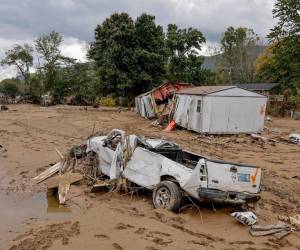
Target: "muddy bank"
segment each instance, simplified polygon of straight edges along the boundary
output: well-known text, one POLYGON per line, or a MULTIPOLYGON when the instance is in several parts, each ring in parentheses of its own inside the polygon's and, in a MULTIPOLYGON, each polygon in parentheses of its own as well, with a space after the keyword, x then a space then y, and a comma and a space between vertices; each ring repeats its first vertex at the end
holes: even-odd
MULTIPOLYGON (((211 158, 248 163, 262 166, 264 172, 263 195, 255 210, 261 223, 277 223, 277 215, 292 215, 300 213, 300 186, 299 175, 300 147, 281 144, 271 145, 260 145, 244 137, 201 137, 197 134, 182 130, 166 133, 159 127, 153 127, 149 121, 137 116, 132 112, 117 112, 110 110, 86 109, 79 107, 58 106, 45 108, 29 105, 10 105, 8 111, 0 113, 0 191, 1 209, 7 213, 0 215, 7 227, 1 228, 0 249, 96 249, 100 247, 106 249, 257 249, 300 249, 300 233, 295 233, 280 241, 275 240, 271 237, 252 238, 245 227, 239 224, 230 217, 228 209, 218 209, 215 213, 208 207, 202 208, 201 215, 195 209, 186 211, 182 214, 175 214, 165 211, 154 210, 149 196, 132 197, 127 195, 111 194, 99 194, 91 197, 78 186, 71 187, 71 199, 66 208, 72 212, 48 213, 48 202, 44 187, 36 187, 30 182, 31 178, 57 160, 56 148, 63 152, 72 145, 78 144, 92 132, 94 125, 96 130, 108 131, 114 128, 119 128, 131 133, 155 137, 165 137, 178 143, 182 147, 211 158), (14 221, 9 214, 10 210, 23 215, 14 221), (11 204, 15 206, 14 210, 2 204, 11 204)), ((266 126, 270 129, 263 134, 266 136, 286 136, 291 132, 300 132, 300 122, 288 119, 275 119, 266 126)))

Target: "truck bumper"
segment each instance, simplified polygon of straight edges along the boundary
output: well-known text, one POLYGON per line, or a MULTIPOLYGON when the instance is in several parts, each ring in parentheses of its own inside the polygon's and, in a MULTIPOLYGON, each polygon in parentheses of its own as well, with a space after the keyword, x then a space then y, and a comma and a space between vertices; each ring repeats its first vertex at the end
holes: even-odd
POLYGON ((219 203, 241 204, 243 204, 249 202, 254 202, 259 200, 261 195, 257 194, 253 194, 238 192, 228 191, 228 192, 212 189, 203 188, 199 188, 198 191, 199 198, 203 200, 208 200, 219 203))

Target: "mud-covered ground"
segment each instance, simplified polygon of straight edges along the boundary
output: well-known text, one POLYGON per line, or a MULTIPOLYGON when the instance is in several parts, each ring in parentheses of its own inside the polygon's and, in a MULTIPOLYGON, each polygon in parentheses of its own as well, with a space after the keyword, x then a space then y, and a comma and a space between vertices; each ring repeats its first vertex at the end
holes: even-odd
MULTIPOLYGON (((263 187, 262 198, 255 207, 255 211, 261 224, 277 223, 279 215, 295 215, 300 213, 300 146, 277 143, 273 145, 253 142, 249 136, 202 137, 198 134, 183 130, 177 130, 170 133, 164 132, 162 128, 152 126, 150 121, 144 119, 129 111, 117 112, 113 110, 65 106, 43 107, 28 105, 10 105, 8 111, 0 112, 0 249, 29 249, 33 250, 48 249, 143 249, 147 250, 164 249, 300 249, 300 233, 296 232, 279 241, 272 237, 250 237, 246 227, 236 222, 229 214, 231 208, 216 208, 215 213, 208 204, 201 206, 201 213, 196 209, 186 210, 179 214, 154 209, 150 197, 144 194, 131 196, 125 194, 111 193, 90 195, 85 187, 72 185, 66 207, 58 207, 55 198, 46 196, 44 185, 34 185, 32 179, 36 174, 58 160, 56 148, 63 152, 71 146, 80 143, 94 131, 108 131, 113 128, 119 128, 131 133, 153 137, 164 137, 175 141, 184 148, 209 157, 258 165, 263 168, 263 187)), ((300 132, 300 121, 285 119, 273 119, 267 126, 263 136, 275 138, 280 136, 286 138, 290 132, 300 132)))

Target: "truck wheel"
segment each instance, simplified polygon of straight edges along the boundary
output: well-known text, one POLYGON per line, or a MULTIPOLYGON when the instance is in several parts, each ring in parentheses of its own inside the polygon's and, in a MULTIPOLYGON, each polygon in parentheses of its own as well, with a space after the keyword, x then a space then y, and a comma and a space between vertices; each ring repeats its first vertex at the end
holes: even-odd
POLYGON ((163 208, 172 211, 176 212, 179 210, 181 203, 181 194, 180 189, 176 183, 169 181, 163 181, 158 184, 153 192, 153 201, 155 208, 163 208))

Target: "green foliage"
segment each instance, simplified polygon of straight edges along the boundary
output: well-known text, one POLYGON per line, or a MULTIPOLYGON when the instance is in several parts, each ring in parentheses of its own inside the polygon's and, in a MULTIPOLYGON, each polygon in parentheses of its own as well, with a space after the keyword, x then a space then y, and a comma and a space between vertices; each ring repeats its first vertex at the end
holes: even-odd
POLYGON ((1 92, 5 95, 11 97, 15 97, 18 93, 19 91, 18 86, 18 81, 15 79, 5 79, 1 81, 0 86, 0 92, 1 92))
POLYGON ((43 91, 41 83, 41 76, 37 73, 35 73, 30 75, 29 84, 29 90, 28 94, 33 98, 31 99, 38 99, 43 93, 43 91))
POLYGON ((61 52, 59 48, 63 40, 63 37, 58 33, 54 31, 52 31, 48 34, 44 34, 36 39, 35 42, 35 46, 36 50, 40 55, 44 62, 44 66, 43 64, 42 68, 50 69, 53 69, 58 66, 59 59, 61 58, 61 52))
POLYGON ((100 95, 100 84, 98 72, 94 69, 94 65, 90 63, 78 63, 64 69, 65 72, 68 77, 65 81, 67 82, 68 92, 70 94, 81 98, 92 104, 96 102, 96 98, 100 95))
POLYGON ((1 61, 1 65, 15 66, 23 77, 24 77, 26 85, 28 82, 30 74, 30 68, 33 64, 33 55, 32 57, 33 48, 27 44, 22 45, 24 46, 18 45, 14 45, 13 48, 5 52, 5 58, 1 61))
POLYGON ((199 52, 205 40, 204 36, 199 30, 191 28, 185 29, 180 29, 174 24, 169 24, 166 37, 161 26, 155 24, 155 17, 147 14, 143 14, 134 21, 128 14, 124 13, 119 14, 115 13, 105 20, 102 24, 97 26, 95 30, 95 40, 91 45, 89 52, 89 58, 94 60, 98 69, 100 78, 100 88, 102 95, 112 94, 126 97, 128 104, 132 103, 133 97, 154 87, 160 84, 165 80, 174 81, 183 81, 198 84, 211 83, 214 75, 211 71, 202 69, 203 57, 199 56, 199 52))
POLYGON ((203 35, 199 30, 191 28, 185 29, 180 29, 174 24, 169 24, 166 37, 166 52, 168 57, 167 70, 167 79, 170 81, 175 81, 188 82, 196 84, 202 84, 205 80, 205 73, 202 69, 203 57, 199 56, 199 52, 201 49, 203 43, 205 43, 205 39, 203 35))
POLYGON ((217 85, 227 85, 231 84, 231 79, 230 72, 227 70, 222 69, 218 68, 217 68, 213 71, 214 73, 214 84, 217 85))
POLYGON ((124 96, 128 99, 128 102, 132 102, 134 96, 137 94, 147 90, 163 80, 164 74, 164 36, 162 27, 156 25, 154 16, 143 14, 134 22, 128 14, 124 13, 119 14, 115 13, 105 20, 102 24, 97 26, 95 30, 95 41, 91 46, 89 53, 89 57, 95 61, 99 71, 101 85, 100 88, 103 95, 114 93, 115 96, 119 95, 124 96))
POLYGON ((147 14, 142 14, 135 22, 135 37, 137 44, 135 52, 136 66, 135 64, 136 71, 135 73, 137 77, 135 80, 136 84, 135 83, 134 93, 140 93, 148 90, 154 87, 163 81, 165 74, 165 61, 166 59, 164 43, 164 34, 162 26, 156 25, 155 22, 155 17, 147 14))
POLYGON ((289 38, 285 38, 273 45, 270 57, 273 59, 264 63, 257 73, 257 78, 262 81, 273 82, 280 82, 280 89, 283 90, 288 88, 292 89, 294 93, 296 93, 296 89, 300 87, 300 35, 299 37, 289 38))
POLYGON ((295 106, 294 110, 299 111, 300 111, 300 89, 296 89, 296 90, 293 96, 291 96, 290 100, 293 104, 294 108, 295 106))
POLYGON ((277 19, 278 19, 278 21, 277 25, 273 28, 268 36, 268 38, 272 41, 278 41, 282 38, 287 37, 299 36, 300 28, 300 1, 298 0, 277 0, 274 7, 273 12, 273 17, 277 19))
POLYGON ((116 105, 116 102, 115 97, 114 99, 111 95, 109 96, 100 97, 98 101, 98 104, 102 106, 113 107, 117 106, 116 105))
POLYGON ((268 36, 271 42, 269 54, 270 60, 265 61, 261 67, 257 71, 257 77, 262 80, 268 81, 279 82, 282 91, 289 88, 295 95, 300 87, 300 14, 300 4, 299 0, 277 0, 273 12, 273 16, 278 19, 277 25, 273 28, 268 36))
POLYGON ((64 38, 58 33, 53 31, 48 34, 44 34, 35 40, 35 48, 39 55, 41 59, 41 64, 39 68, 40 72, 43 76, 45 83, 44 81, 45 86, 44 87, 45 91, 51 91, 57 96, 60 96, 64 93, 54 93, 56 91, 63 91, 64 87, 63 86, 62 80, 58 72, 62 66, 65 67, 74 64, 76 60, 69 58, 65 57, 61 55, 60 46, 64 38))
POLYGON ((90 58, 94 59, 99 69, 100 74, 101 88, 103 94, 114 93, 118 95, 128 95, 133 94, 132 90, 134 86, 134 80, 135 64, 134 49, 136 45, 134 33, 135 31, 134 26, 134 22, 128 14, 124 13, 119 14, 115 13, 108 18, 100 26, 99 24, 95 30, 95 41, 91 46, 89 54, 90 58))
POLYGON ((221 39, 221 61, 219 64, 219 69, 227 70, 230 74, 232 83, 244 82, 253 82, 254 80, 255 67, 254 64, 257 57, 262 50, 262 48, 259 44, 259 38, 257 34, 251 29, 239 27, 240 28, 229 27, 224 33, 221 39))

